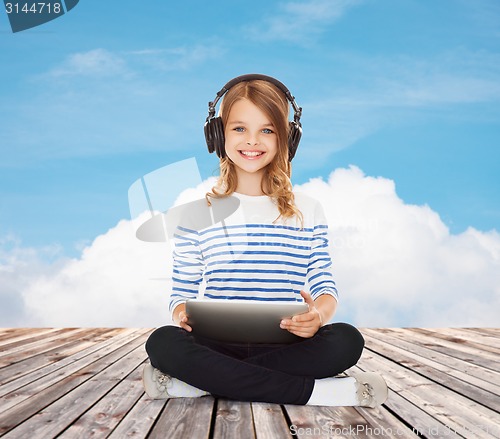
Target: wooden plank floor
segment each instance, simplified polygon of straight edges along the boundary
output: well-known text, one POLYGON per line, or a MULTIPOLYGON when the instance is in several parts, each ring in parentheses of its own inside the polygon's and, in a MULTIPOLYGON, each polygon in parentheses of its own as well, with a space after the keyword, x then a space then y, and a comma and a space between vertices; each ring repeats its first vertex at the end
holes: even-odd
POLYGON ((0 436, 7 438, 228 438, 376 438, 386 437, 397 438, 500 438, 500 329, 485 328, 401 329, 362 329, 366 342, 366 348, 356 369, 382 372, 390 388, 389 400, 382 407, 375 409, 344 407, 318 407, 249 403, 207 397, 192 399, 151 400, 144 394, 141 381, 142 366, 148 360, 143 346, 151 329, 115 328, 11 328, 0 329, 0 436))

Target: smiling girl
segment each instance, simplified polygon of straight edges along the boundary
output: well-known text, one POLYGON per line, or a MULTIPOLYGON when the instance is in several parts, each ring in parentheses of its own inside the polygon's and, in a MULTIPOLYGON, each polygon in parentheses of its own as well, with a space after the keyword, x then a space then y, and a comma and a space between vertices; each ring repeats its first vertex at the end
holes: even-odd
POLYGON ((164 326, 154 331, 145 344, 151 363, 144 368, 143 379, 146 392, 153 398, 194 397, 209 395, 239 400, 288 404, 377 406, 387 399, 387 387, 380 375, 365 373, 336 376, 357 363, 363 350, 364 340, 357 328, 345 323, 329 323, 336 311, 338 295, 331 268, 326 220, 320 203, 304 194, 292 192, 291 164, 300 138, 300 109, 286 87, 274 78, 261 75, 246 75, 232 80, 218 93, 216 101, 224 94, 219 118, 215 118, 215 104, 211 103, 206 132, 209 151, 215 151, 220 159, 220 178, 207 196, 207 200, 227 197, 237 197, 242 214, 225 229, 226 234, 221 237, 220 224, 179 236, 175 240, 173 291, 171 295, 170 308, 175 326, 164 326), (202 278, 206 281, 204 296, 210 298, 280 301, 305 301, 309 308, 307 312, 281 322, 281 328, 303 338, 298 343, 275 345, 221 342, 193 335, 185 305, 187 300, 198 297, 202 278), (295 109, 294 122, 288 122, 289 101, 295 109))

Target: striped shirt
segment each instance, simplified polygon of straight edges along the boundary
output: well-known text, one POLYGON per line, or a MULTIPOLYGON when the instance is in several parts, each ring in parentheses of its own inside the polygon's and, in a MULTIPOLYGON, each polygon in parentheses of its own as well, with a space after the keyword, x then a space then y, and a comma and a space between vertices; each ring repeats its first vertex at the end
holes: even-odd
POLYGON ((198 230, 180 224, 174 236, 173 271, 173 286, 169 307, 171 312, 181 303, 199 296, 201 290, 205 298, 258 300, 263 301, 303 301, 299 290, 309 291, 314 299, 323 294, 330 294, 338 301, 338 295, 331 271, 332 263, 329 250, 328 228, 322 207, 317 201, 301 193, 295 193, 295 203, 304 216, 303 229, 298 219, 277 219, 280 211, 269 196, 251 196, 233 193, 239 203, 239 207, 232 215, 220 222, 198 230))

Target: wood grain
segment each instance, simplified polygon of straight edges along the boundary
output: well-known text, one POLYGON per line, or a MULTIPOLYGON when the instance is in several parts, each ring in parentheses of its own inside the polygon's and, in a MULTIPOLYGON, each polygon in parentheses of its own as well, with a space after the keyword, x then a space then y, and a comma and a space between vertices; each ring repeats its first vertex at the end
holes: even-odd
POLYGON ((109 438, 114 439, 131 438, 248 439, 303 438, 415 438, 419 437, 474 438, 500 438, 500 328, 361 328, 367 347, 354 369, 381 373, 389 384, 389 399, 384 405, 375 409, 356 407, 320 407, 241 402, 212 397, 153 400, 144 393, 141 378, 142 369, 148 358, 143 345, 153 329, 144 328, 0 328, 0 437, 5 438, 109 438))

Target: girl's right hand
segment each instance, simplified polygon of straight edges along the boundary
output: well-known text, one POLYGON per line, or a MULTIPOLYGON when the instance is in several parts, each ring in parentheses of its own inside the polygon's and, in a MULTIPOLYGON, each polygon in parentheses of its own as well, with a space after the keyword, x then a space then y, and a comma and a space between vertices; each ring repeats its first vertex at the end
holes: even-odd
POLYGON ((188 321, 188 316, 185 310, 184 310, 179 313, 179 326, 189 332, 193 331, 192 330, 191 326, 189 326, 188 321))
POLYGON ((186 312, 185 302, 177 306, 174 311, 173 316, 174 323, 189 332, 193 331, 191 327, 188 323, 188 316, 186 312))

